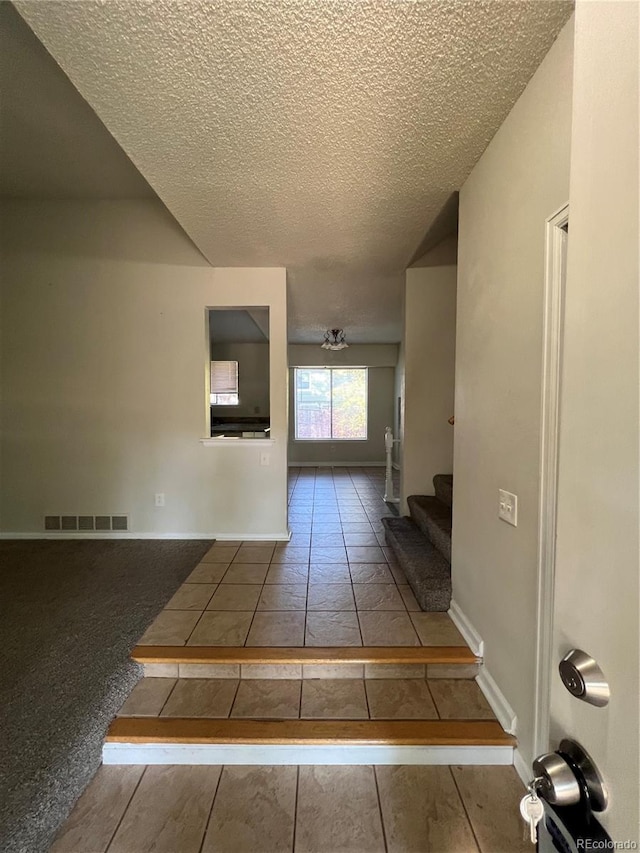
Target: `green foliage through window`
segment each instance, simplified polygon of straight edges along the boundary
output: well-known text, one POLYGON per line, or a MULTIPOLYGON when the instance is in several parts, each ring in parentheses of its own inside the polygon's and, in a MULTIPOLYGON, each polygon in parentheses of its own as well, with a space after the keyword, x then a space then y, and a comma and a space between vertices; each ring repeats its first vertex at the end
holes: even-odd
POLYGON ((295 437, 299 440, 367 440, 367 398, 368 372, 366 368, 295 368, 295 437))

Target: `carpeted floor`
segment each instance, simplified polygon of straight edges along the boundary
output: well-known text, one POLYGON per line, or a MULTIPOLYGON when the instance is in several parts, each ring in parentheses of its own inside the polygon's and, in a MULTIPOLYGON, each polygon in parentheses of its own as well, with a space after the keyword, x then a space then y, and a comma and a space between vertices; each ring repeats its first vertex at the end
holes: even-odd
POLYGON ((140 668, 129 660, 129 652, 152 620, 210 547, 211 541, 128 540, 0 541, 0 850, 12 853, 42 853, 48 849, 52 836, 96 770, 106 727, 140 676, 140 668))

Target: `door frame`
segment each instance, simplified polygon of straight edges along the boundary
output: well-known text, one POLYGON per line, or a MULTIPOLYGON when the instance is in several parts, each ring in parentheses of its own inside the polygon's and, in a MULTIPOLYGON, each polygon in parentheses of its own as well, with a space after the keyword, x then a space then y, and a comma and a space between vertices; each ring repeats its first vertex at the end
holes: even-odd
POLYGON ((534 729, 533 746, 535 755, 547 752, 549 747, 551 677, 553 669, 553 627, 555 588, 555 566, 561 375, 569 209, 568 201, 545 221, 545 262, 541 415, 537 579, 537 612, 534 729))

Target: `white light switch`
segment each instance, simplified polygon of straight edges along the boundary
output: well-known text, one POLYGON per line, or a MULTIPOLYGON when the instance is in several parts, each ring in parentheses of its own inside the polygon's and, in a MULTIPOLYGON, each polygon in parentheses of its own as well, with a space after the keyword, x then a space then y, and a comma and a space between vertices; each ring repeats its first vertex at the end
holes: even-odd
POLYGON ((517 527, 517 496, 504 490, 500 489, 499 492, 499 500, 498 517, 503 520, 512 525, 517 527))
POLYGON ((263 466, 268 466, 270 463, 270 454, 265 452, 260 454, 260 465, 263 466))

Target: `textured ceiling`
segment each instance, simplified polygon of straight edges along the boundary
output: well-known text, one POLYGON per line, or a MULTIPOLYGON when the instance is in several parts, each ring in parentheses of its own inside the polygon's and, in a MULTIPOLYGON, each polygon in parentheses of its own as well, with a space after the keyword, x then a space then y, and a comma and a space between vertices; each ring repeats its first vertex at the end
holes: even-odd
POLYGON ((30 198, 128 198, 153 196, 152 190, 89 106, 9 2, 0 3, 0 196, 30 198))
POLYGON ((418 0, 224 0, 208 2, 90 0, 82 3, 20 0, 17 8, 205 256, 215 265, 286 265, 290 289, 290 340, 315 341, 323 328, 344 326, 351 341, 395 341, 400 338, 402 272, 450 194, 459 188, 542 59, 571 11, 571 4, 555 0, 470 0, 418 0))

